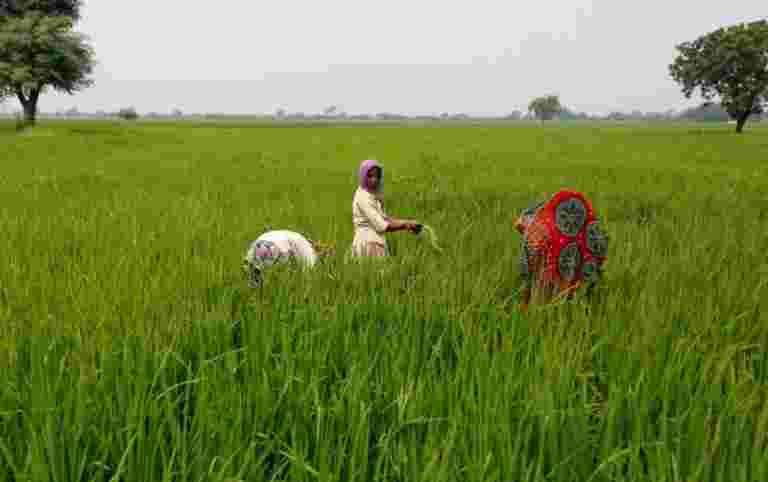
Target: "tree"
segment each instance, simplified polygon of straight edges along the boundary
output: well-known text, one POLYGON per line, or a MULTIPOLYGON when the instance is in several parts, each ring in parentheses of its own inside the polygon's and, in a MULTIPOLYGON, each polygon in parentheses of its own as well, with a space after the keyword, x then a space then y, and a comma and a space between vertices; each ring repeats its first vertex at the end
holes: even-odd
POLYGON ((558 114, 562 111, 562 107, 560 103, 559 96, 553 95, 535 98, 530 103, 528 107, 529 111, 533 113, 537 119, 544 121, 553 119, 558 114))
POLYGON ((682 91, 686 98, 690 98, 694 91, 700 90, 702 96, 707 102, 719 95, 722 106, 737 123, 736 132, 741 133, 746 122, 750 116, 762 114, 768 101, 768 20, 759 21, 722 28, 704 35, 691 42, 685 42, 676 46, 678 55, 669 67, 672 78, 682 86, 682 91))
POLYGON ((122 108, 118 111, 117 116, 125 120, 135 120, 139 117, 134 107, 128 107, 126 108, 122 108))
POLYGON ((323 116, 330 117, 334 115, 338 110, 337 106, 336 105, 332 105, 327 107, 323 110, 323 116))
MULTIPOLYGON (((73 31, 73 23, 77 13, 76 8, 71 14, 50 16, 43 10, 31 9, 24 15, 11 15, 3 17, 0 21, 0 92, 15 95, 23 107, 25 122, 35 124, 39 96, 49 88, 70 94, 92 85, 92 81, 88 76, 92 73, 94 61, 93 51, 83 35, 73 31)), ((0 0, 0 8, 9 9, 8 4, 20 9, 19 5, 29 5, 33 8, 43 4, 60 5, 79 5, 79 2, 31 0, 4 1, 0 0)))

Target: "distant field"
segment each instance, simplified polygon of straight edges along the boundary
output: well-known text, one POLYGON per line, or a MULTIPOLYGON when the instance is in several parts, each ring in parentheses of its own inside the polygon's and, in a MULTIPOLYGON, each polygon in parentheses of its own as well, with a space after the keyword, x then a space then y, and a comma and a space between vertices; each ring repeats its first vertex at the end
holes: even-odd
POLYGON ((329 125, 283 128, 273 123, 49 121, 18 135, 7 121, 0 129, 0 480, 133 480, 640 481, 768 481, 768 127, 749 123, 741 136, 728 124, 533 124, 402 126, 329 125), (519 239, 512 224, 520 209, 565 186, 590 196, 611 238, 606 281, 588 316, 584 300, 520 315, 516 309, 519 239), (351 204, 359 161, 378 158, 385 166, 386 209, 399 217, 418 218, 436 229, 443 252, 408 234, 390 236, 395 256, 382 267, 344 263, 352 239, 351 204), (337 246, 335 257, 305 277, 280 268, 269 274, 265 290, 251 293, 239 269, 247 244, 268 229, 293 229, 337 246))

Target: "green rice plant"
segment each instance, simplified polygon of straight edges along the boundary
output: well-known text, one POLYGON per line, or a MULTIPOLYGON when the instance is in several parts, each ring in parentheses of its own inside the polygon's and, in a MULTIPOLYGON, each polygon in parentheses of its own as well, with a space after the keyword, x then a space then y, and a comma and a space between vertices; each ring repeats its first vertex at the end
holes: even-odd
POLYGON ((553 481, 768 481, 768 338, 764 223, 766 215, 765 131, 758 127, 739 137, 726 134, 727 127, 585 125, 527 126, 376 127, 347 125, 276 127, 257 123, 43 122, 26 135, 1 137, 0 242, 0 480, 96 480, 553 481), (525 317, 517 310, 519 238, 512 225, 519 212, 545 193, 565 187, 583 191, 592 201, 612 241, 603 282, 592 300, 578 292, 574 300, 532 309, 525 317), (373 157, 385 164, 385 209, 402 217, 431 221, 422 238, 391 236, 393 257, 376 264, 347 262, 344 256, 353 239, 350 206, 358 161, 373 157), (268 228, 295 230, 335 246, 331 256, 305 274, 286 265, 269 271, 261 288, 250 289, 239 268, 245 249, 268 228))
POLYGON ((438 252, 442 252, 442 249, 439 245, 439 241, 434 229, 430 225, 423 224, 421 226, 421 230, 419 234, 424 238, 428 240, 430 246, 438 252))

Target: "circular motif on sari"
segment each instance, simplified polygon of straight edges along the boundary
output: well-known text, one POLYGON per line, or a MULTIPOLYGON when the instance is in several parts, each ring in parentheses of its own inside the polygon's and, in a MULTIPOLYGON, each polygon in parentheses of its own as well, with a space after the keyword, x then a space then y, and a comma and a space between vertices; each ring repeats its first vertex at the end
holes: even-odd
POLYGON ((562 279, 566 281, 570 281, 574 280, 582 261, 582 257, 579 249, 577 243, 572 243, 561 249, 558 259, 558 271, 562 279))
POLYGON ((605 234, 600 227, 597 221, 589 223, 586 229, 586 244, 588 249, 594 256, 601 257, 607 256, 608 244, 608 240, 605 234))
POLYGON ((576 236, 583 226, 587 217, 587 210, 583 202, 579 198, 571 197, 559 203, 555 210, 555 223, 560 232, 571 237, 576 236))

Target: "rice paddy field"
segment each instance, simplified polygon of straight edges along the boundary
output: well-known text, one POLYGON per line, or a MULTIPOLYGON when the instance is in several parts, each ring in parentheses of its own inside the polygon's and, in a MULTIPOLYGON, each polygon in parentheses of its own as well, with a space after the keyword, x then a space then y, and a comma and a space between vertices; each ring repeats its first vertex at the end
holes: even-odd
POLYGON ((768 128, 751 124, 743 135, 732 134, 732 126, 611 124, 386 126, 326 125, 283 127, 262 123, 129 123, 48 121, 19 134, 7 123, 0 130, 0 481, 660 481, 768 481, 768 128), (581 189, 592 201, 611 239, 604 283, 595 297, 537 308, 524 315, 517 308, 519 237, 512 224, 521 210, 560 188, 581 189), (417 219, 433 227, 441 250, 408 232, 388 235, 394 256, 384 263, 351 263, 344 259, 352 240, 351 205, 359 162, 369 157, 383 162, 386 210, 398 217, 417 219), (336 252, 314 271, 302 275, 285 266, 268 272, 263 290, 249 289, 240 264, 249 243, 268 229, 291 229, 334 246, 336 252))

